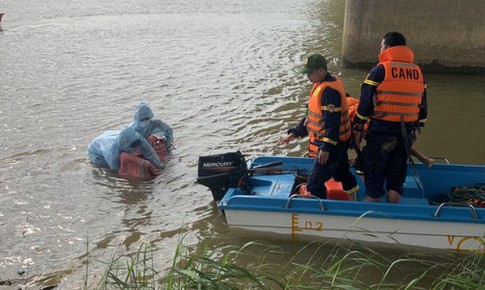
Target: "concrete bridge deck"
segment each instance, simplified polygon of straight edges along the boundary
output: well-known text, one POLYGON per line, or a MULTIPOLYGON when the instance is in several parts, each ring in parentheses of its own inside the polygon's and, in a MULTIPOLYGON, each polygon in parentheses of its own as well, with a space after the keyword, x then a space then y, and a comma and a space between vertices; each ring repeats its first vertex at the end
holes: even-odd
POLYGON ((364 67, 371 67, 377 63, 380 44, 383 36, 390 31, 399 31, 405 35, 409 47, 414 50, 417 63, 421 66, 424 71, 464 73, 485 73, 485 1, 467 0, 385 0, 346 0, 343 40, 342 57, 345 66, 364 67))

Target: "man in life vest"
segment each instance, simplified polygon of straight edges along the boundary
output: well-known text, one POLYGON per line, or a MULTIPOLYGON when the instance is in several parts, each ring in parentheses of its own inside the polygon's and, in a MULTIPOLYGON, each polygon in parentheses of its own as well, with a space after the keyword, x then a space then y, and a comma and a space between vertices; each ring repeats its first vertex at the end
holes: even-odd
MULTIPOLYGON (((351 163, 354 170, 356 174, 360 176, 364 181, 364 170, 365 170, 364 166, 365 158, 366 146, 363 146, 360 150, 356 150, 357 156, 351 163)), ((418 151, 414 146, 410 148, 409 154, 417 158, 420 162, 424 164, 430 169, 433 165, 435 160, 433 158, 426 156, 423 152, 418 151)), ((359 100, 354 98, 347 93, 347 101, 349 108, 349 116, 350 120, 354 120, 358 108, 359 100)), ((362 133, 364 137, 362 138, 367 139, 365 136, 367 135, 369 121, 364 124, 362 133)))
POLYGON ((352 200, 356 200, 356 193, 359 188, 355 176, 350 172, 347 152, 349 145, 351 134, 351 129, 345 90, 342 81, 328 73, 326 60, 321 54, 313 53, 306 57, 306 61, 304 66, 301 71, 306 74, 313 85, 308 104, 308 114, 305 120, 301 122, 306 128, 309 138, 309 151, 316 159, 309 176, 306 188, 306 192, 321 198, 326 198, 326 188, 322 185, 328 180, 333 177, 335 181, 342 182, 343 190, 349 195, 352 200))
POLYGON ((387 190, 387 202, 398 203, 403 192, 403 185, 406 175, 407 161, 412 143, 416 138, 418 126, 423 126, 427 116, 426 87, 421 70, 414 62, 414 54, 406 45, 405 37, 400 32, 389 32, 382 39, 378 65, 371 69, 361 88, 361 96, 354 122, 353 130, 354 140, 358 149, 360 145, 364 124, 370 119, 368 131, 364 169, 367 201, 378 202, 387 190), (383 188, 386 182, 386 190, 383 188))
MULTIPOLYGON (((306 115, 299 122, 295 127, 288 129, 287 135, 283 137, 278 140, 277 145, 287 144, 297 138, 302 138, 310 136, 307 129, 308 106, 307 105, 306 115)), ((357 110, 357 105, 358 107, 359 100, 354 98, 348 93, 346 93, 346 97, 348 108, 349 120, 353 119, 357 110)), ((310 146, 309 142, 308 150, 305 156, 312 158, 316 158, 318 152, 315 153, 314 146, 310 146)))

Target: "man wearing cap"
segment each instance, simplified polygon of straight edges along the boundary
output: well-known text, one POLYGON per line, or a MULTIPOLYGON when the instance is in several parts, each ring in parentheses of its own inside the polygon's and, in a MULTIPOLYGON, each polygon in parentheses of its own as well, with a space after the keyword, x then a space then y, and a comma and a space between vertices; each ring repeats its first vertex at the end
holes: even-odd
POLYGON ((316 158, 306 186, 306 192, 321 198, 326 198, 326 190, 324 183, 333 177, 335 181, 341 181, 345 192, 350 195, 352 200, 356 200, 356 193, 359 188, 355 176, 350 172, 349 167, 347 151, 349 147, 351 132, 347 101, 344 87, 342 81, 330 74, 327 70, 327 61, 321 54, 313 53, 306 57, 304 66, 301 72, 306 74, 313 85, 308 104, 308 114, 305 120, 300 123, 300 131, 296 130, 288 132, 296 137, 304 137, 305 132, 309 137, 309 156, 316 158))

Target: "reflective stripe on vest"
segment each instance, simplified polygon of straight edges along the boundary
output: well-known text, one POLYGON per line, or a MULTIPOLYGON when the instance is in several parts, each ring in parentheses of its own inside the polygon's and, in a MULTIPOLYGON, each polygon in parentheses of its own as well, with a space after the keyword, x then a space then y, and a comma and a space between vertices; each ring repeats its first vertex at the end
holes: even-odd
POLYGON ((385 67, 385 77, 382 83, 378 85, 374 102, 374 113, 372 117, 376 119, 393 122, 414 122, 418 120, 420 108, 425 87, 421 70, 418 66, 412 63, 391 61, 380 62, 385 67))
POLYGON ((348 113, 348 106, 346 100, 344 87, 342 82, 336 77, 336 81, 319 83, 314 85, 308 105, 307 126, 309 134, 309 144, 308 153, 309 157, 316 157, 319 149, 319 145, 323 142, 327 142, 335 145, 338 142, 325 137, 326 133, 324 127, 324 123, 322 111, 341 112, 339 135, 339 141, 346 141, 350 139, 351 131, 350 121, 348 113), (323 106, 320 104, 322 103, 321 99, 322 93, 327 87, 331 88, 339 92, 341 99, 341 107, 323 106))

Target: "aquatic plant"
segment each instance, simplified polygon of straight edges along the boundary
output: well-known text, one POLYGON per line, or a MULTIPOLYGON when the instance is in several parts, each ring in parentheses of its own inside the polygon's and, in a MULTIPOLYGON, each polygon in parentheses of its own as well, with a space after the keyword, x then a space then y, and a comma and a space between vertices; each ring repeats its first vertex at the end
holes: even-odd
POLYGON ((273 289, 433 289, 437 290, 452 289, 480 289, 485 282, 485 260, 481 254, 472 253, 464 254, 445 253, 438 258, 434 256, 423 256, 418 252, 406 251, 395 258, 388 258, 378 250, 350 241, 343 241, 336 244, 312 242, 305 244, 289 261, 277 260, 284 254, 281 248, 262 242, 251 241, 240 247, 232 245, 215 246, 213 241, 201 242, 196 250, 184 246, 182 238, 178 244, 171 267, 167 270, 155 270, 152 265, 156 250, 143 244, 137 252, 119 257, 113 257, 109 263, 103 277, 94 289, 273 289), (306 251, 313 251, 313 256, 300 255, 306 251), (327 256, 321 256, 321 250, 326 249, 327 256), (333 247, 329 255, 327 249, 333 247), (303 256, 307 259, 301 262, 303 256))
MULTIPOLYGON (((437 251, 431 253, 413 249, 376 248, 350 240, 301 242, 297 242, 293 245, 300 249, 287 258, 282 247, 272 245, 268 242, 251 241, 241 245, 231 245, 227 240, 211 239, 200 242, 195 248, 183 244, 184 237, 180 236, 171 265, 165 269, 155 269, 155 263, 160 250, 144 241, 134 253, 118 255, 113 254, 108 262, 103 262, 105 270, 101 278, 95 282, 89 275, 88 265, 94 262, 89 260, 89 250, 85 256, 85 268, 83 289, 88 290, 150 289, 154 290, 211 289, 308 289, 429 289, 436 290, 455 289, 468 290, 482 289, 485 284, 485 259, 482 253, 456 253, 437 251)), ((58 274, 39 276, 27 285, 40 285, 42 289, 54 289, 55 282, 60 280, 58 274)))

